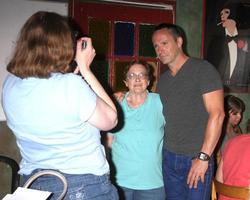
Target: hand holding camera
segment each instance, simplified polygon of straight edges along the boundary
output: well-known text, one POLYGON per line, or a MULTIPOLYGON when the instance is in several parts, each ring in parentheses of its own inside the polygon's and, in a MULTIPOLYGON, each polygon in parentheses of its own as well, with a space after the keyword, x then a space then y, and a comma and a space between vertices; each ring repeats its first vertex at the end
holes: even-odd
POLYGON ((90 70, 90 65, 92 62, 96 54, 95 53, 95 49, 93 48, 91 38, 85 37, 81 38, 77 41, 76 51, 76 55, 75 60, 76 61, 78 66, 74 72, 78 74, 79 70, 84 77, 84 73, 86 70, 90 70))

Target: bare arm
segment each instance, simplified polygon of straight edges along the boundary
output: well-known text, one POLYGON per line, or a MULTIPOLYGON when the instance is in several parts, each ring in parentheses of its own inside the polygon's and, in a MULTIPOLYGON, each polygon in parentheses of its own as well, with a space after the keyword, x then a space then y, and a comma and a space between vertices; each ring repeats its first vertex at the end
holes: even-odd
POLYGON ((115 127, 117 123, 117 111, 115 106, 111 99, 106 92, 99 82, 90 69, 90 65, 94 58, 95 54, 95 50, 92 45, 91 39, 89 38, 83 38, 77 42, 77 46, 76 61, 78 64, 78 66, 75 72, 81 71, 80 72, 82 76, 83 76, 85 80, 90 86, 97 96, 96 108, 89 120, 90 123, 99 129, 104 130, 109 130, 115 127), (86 49, 81 49, 81 45, 82 41, 83 40, 87 41, 87 45, 86 49))
MULTIPOLYGON (((221 134, 222 125, 224 118, 224 111, 223 100, 224 96, 223 94, 223 90, 217 90, 203 95, 203 101, 206 109, 208 113, 208 119, 207 126, 205 131, 205 135, 202 147, 201 148, 201 152, 203 152, 211 156, 213 152, 221 134)), ((200 178, 203 183, 204 181, 204 176, 207 170, 208 166, 208 161, 202 161, 198 159, 194 159, 196 160, 193 160, 192 166, 189 172, 187 182, 188 183, 190 188, 194 187, 196 188, 198 182, 200 178)))
POLYGON ((107 136, 107 146, 110 148, 112 148, 112 144, 114 137, 114 136, 108 133, 107 136))
POLYGON ((224 94, 222 90, 219 90, 209 93, 203 95, 203 100, 207 111, 209 115, 207 126, 206 128, 204 141, 202 146, 201 151, 206 153, 210 155, 212 154, 219 139, 221 134, 223 121, 224 119, 224 106, 223 104, 224 94))
POLYGON ((113 109, 106 103, 100 98, 97 98, 96 107, 93 114, 92 115, 89 120, 90 123, 96 127, 101 130, 106 131, 110 130, 116 126, 118 121, 117 118, 117 114, 116 110, 113 109))
POLYGON ((223 159, 221 159, 221 160, 218 167, 216 171, 216 180, 222 183, 223 183, 223 169, 222 171, 223 167, 223 159))

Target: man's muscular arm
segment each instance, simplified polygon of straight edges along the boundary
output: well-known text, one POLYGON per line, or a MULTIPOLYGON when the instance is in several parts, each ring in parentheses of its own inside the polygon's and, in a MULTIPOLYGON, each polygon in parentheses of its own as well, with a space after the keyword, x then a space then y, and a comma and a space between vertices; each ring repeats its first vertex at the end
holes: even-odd
MULTIPOLYGON (((210 92, 203 95, 203 100, 204 104, 209 116, 208 119, 207 126, 205 131, 205 135, 204 139, 203 144, 200 151, 205 153, 209 155, 210 157, 213 152, 221 134, 221 131, 224 118, 224 104, 223 106, 224 99, 224 95, 223 90, 215 90, 217 91, 210 92)), ((193 186, 195 189, 200 178, 203 183, 204 181, 204 177, 208 167, 208 161, 204 161, 199 159, 194 159, 192 163, 192 166, 190 170, 188 176, 187 183, 191 189, 193 186)))

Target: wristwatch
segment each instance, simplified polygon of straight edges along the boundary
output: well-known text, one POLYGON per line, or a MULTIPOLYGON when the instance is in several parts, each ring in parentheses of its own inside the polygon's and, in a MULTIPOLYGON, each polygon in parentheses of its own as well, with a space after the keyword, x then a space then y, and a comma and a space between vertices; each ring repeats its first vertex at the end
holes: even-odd
POLYGON ((199 152, 197 156, 197 159, 204 161, 209 161, 210 160, 210 156, 207 154, 203 152, 199 152))

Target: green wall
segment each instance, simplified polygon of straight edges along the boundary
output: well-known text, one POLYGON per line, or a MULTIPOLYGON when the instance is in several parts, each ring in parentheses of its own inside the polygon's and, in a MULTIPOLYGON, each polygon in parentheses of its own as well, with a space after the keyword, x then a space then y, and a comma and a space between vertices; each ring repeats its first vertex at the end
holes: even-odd
POLYGON ((193 57, 198 57, 199 59, 202 55, 201 56, 202 44, 202 20, 203 16, 202 12, 203 8, 203 0, 176 0, 176 24, 182 27, 184 30, 186 34, 187 40, 187 47, 186 49, 188 54, 193 57))

